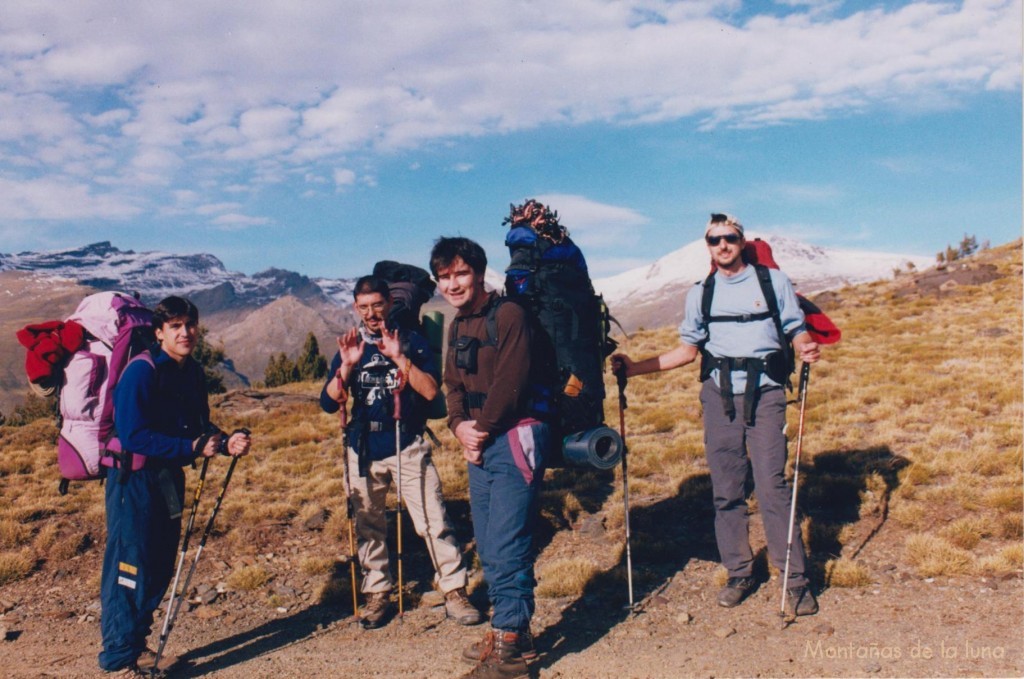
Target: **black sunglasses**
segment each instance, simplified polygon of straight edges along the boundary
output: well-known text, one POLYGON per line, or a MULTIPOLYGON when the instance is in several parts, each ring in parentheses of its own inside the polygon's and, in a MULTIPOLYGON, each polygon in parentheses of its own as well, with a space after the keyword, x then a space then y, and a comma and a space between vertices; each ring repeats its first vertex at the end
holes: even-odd
POLYGON ((706 236, 705 240, 709 246, 718 246, 723 239, 729 244, 738 244, 743 237, 738 234, 733 233, 724 235, 706 236))

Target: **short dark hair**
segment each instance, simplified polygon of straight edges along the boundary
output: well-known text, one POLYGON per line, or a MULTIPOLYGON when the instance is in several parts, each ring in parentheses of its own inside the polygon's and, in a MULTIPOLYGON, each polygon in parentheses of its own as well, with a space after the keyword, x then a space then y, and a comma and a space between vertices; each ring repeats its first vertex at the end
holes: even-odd
POLYGON ((199 315, 198 309, 192 302, 184 298, 176 296, 169 296, 161 301, 154 310, 151 323, 154 330, 161 329, 165 323, 172 319, 182 317, 187 317, 192 323, 198 323, 199 315))
POLYGON ((353 289, 353 298, 363 294, 380 293, 386 300, 391 298, 389 286, 388 282, 379 276, 367 275, 358 279, 353 289))
POLYGON ((440 237, 435 242, 430 255, 430 266, 432 274, 436 277, 440 269, 449 267, 456 258, 460 258, 478 274, 485 273, 487 265, 486 253, 480 245, 474 241, 463 237, 440 237))

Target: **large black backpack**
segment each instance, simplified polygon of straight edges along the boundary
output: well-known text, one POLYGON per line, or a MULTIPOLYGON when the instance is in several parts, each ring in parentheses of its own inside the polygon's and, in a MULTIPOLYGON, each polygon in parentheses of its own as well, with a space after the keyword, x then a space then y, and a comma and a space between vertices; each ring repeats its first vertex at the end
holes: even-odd
POLYGON ((534 322, 534 358, 542 363, 542 369, 533 372, 543 377, 552 399, 553 424, 560 436, 564 437, 600 426, 604 421, 604 362, 617 344, 610 337, 610 317, 602 298, 595 294, 582 253, 558 221, 558 214, 532 199, 521 206, 511 206, 511 213, 504 223, 510 225, 505 241, 512 259, 506 271, 506 296, 524 307, 534 322))
POLYGON ((422 305, 432 298, 437 285, 427 271, 414 265, 383 259, 375 264, 371 275, 387 280, 392 300, 392 307, 387 320, 388 327, 415 331, 423 335, 423 329, 420 317, 422 305))
MULTIPOLYGON (((387 280, 392 301, 392 307, 386 323, 389 328, 416 332, 427 340, 438 364, 441 365, 444 321, 441 312, 433 311, 421 317, 422 306, 433 297, 437 285, 427 271, 414 265, 383 259, 375 264, 371 275, 387 280)), ((431 404, 428 419, 437 419, 445 417, 447 413, 443 395, 439 390, 438 395, 431 404)))

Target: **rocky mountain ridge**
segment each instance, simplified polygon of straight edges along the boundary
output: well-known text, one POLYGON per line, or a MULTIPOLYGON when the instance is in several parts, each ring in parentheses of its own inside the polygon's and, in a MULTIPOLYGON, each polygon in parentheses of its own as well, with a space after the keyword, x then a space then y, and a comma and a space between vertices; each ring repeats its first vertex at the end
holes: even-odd
MULTIPOLYGON (((313 278, 276 267, 250 275, 229 271, 215 255, 121 250, 107 240, 78 248, 49 252, 0 253, 0 287, 7 286, 7 296, 1 296, 5 319, 12 328, 49 319, 38 301, 49 291, 75 284, 86 290, 120 289, 135 292, 149 305, 170 294, 189 296, 199 307, 211 341, 222 344, 243 381, 261 380, 270 355, 282 351, 294 356, 310 331, 316 335, 323 354, 333 354, 335 337, 356 322, 350 305, 354 279, 313 278)), ((707 247, 698 239, 645 266, 613 276, 594 280, 595 289, 604 295, 613 315, 626 330, 679 323, 686 291, 709 270, 707 247)), ((815 246, 787 236, 764 236, 771 243, 777 261, 805 294, 891 276, 893 270, 928 266, 928 258, 815 246)), ((0 371, 0 408, 20 401, 25 387, 20 374, 23 354, 10 332, 0 338, 7 364, 0 371)), ((486 280, 488 287, 501 287, 504 260, 496 257, 496 269, 488 269, 486 280)), ((448 310, 437 295, 428 308, 448 310)), ((57 315, 64 318, 72 309, 57 315)))

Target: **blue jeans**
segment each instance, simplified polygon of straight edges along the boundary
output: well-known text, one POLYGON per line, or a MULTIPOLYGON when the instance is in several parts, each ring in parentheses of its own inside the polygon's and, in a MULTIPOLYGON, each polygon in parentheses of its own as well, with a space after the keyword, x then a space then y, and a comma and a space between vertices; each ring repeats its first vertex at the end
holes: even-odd
POLYGON ((468 464, 471 512, 478 551, 488 588, 488 595, 493 607, 491 626, 504 631, 527 631, 534 611, 534 591, 535 587, 533 533, 549 437, 548 425, 537 423, 528 426, 533 439, 534 466, 532 479, 529 483, 513 458, 510 436, 518 436, 515 428, 498 437, 484 451, 481 465, 468 464))
MULTIPOLYGON (((132 472, 124 484, 119 482, 119 470, 109 468, 106 479, 106 504, 107 540, 101 579, 101 625, 103 648, 98 657, 100 668, 109 672, 132 665, 145 648, 155 610, 164 596, 173 575, 181 528, 181 518, 171 519, 159 480, 160 469, 147 469, 132 472)), ((184 492, 184 473, 176 468, 163 471, 170 474, 180 505, 184 492)))

